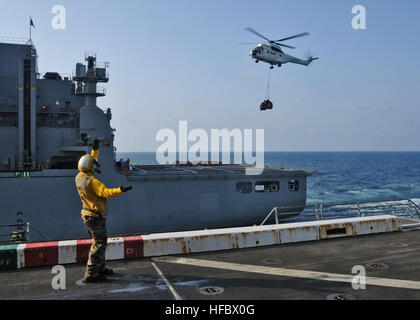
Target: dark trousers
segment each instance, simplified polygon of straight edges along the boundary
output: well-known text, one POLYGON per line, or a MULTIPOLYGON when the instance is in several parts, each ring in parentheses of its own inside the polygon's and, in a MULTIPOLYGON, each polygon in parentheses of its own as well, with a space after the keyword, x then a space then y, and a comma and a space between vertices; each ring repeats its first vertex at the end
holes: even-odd
POLYGON ((85 278, 90 277, 96 277, 99 273, 105 269, 105 256, 107 243, 106 220, 105 218, 101 217, 82 216, 82 220, 87 229, 89 234, 92 239, 92 243, 89 254, 89 257, 85 274, 85 278))

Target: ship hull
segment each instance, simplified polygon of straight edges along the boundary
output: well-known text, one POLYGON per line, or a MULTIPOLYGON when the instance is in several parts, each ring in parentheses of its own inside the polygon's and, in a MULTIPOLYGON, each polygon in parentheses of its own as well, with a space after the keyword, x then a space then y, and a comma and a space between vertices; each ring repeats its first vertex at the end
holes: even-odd
MULTIPOLYGON (((129 175, 120 173, 115 170, 111 170, 97 177, 109 187, 116 187, 123 184, 134 186, 131 191, 119 197, 108 200, 107 227, 109 236, 156 233, 243 226, 260 224, 274 206, 282 207, 295 206, 293 210, 297 215, 306 204, 306 176, 299 177, 300 189, 294 192, 288 191, 287 184, 293 176, 271 177, 264 177, 240 175, 229 176, 195 175, 173 175, 169 176, 151 175, 129 175), (259 192, 242 193, 237 191, 237 183, 242 182, 255 183, 266 179, 279 182, 280 188, 279 192, 259 192)), ((0 225, 14 224, 18 218, 32 225, 29 236, 29 241, 78 239, 89 237, 80 218, 81 202, 73 180, 78 170, 46 170, 39 172, 31 172, 28 176, 16 177, 10 173, 0 175, 0 190, 2 190, 2 212, 0 216, 0 225), (17 217, 17 212, 23 212, 22 216, 17 217)))

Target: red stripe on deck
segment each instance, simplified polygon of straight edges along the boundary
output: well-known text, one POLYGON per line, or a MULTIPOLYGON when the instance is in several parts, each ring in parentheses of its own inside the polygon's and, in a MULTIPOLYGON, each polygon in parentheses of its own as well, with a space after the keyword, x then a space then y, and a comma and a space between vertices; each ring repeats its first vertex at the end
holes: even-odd
POLYGON ((82 240, 77 240, 77 249, 76 262, 87 262, 88 260, 90 249, 92 242, 92 240, 90 239, 86 239, 82 240))
POLYGON ((58 265, 58 240, 53 242, 37 243, 27 243, 24 251, 25 259, 25 267, 31 267, 53 265, 58 265))
POLYGON ((140 236, 133 236, 129 237, 123 237, 124 241, 124 259, 129 259, 140 258, 144 256, 143 241, 142 237, 140 236))

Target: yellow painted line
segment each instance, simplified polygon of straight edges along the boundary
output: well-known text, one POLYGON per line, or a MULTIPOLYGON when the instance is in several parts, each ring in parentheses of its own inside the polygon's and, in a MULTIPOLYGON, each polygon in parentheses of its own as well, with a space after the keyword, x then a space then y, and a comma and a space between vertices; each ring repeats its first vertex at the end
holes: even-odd
MULTIPOLYGON (((241 264, 225 262, 195 259, 166 257, 168 258, 154 258, 154 261, 201 267, 235 271, 287 277, 337 282, 351 283, 356 274, 347 275, 345 274, 338 274, 323 272, 290 269, 241 264)), ((420 281, 401 280, 375 277, 366 277, 366 285, 370 285, 388 287, 420 290, 420 281)))
POLYGON ((152 265, 155 269, 156 271, 165 283, 168 288, 171 292, 175 298, 177 300, 181 300, 181 298, 178 294, 174 288, 167 279, 165 275, 163 273, 158 267, 151 259, 150 261, 152 265))

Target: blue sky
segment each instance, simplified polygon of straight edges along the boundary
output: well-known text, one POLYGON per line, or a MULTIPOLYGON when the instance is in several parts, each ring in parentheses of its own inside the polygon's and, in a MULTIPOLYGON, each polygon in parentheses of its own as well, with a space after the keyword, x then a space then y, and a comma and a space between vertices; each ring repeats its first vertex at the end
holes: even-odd
POLYGON ((419 150, 420 125, 419 54, 420 1, 342 0, 253 1, 243 0, 219 1, 168 0, 142 1, 63 1, 2 1, 0 13, 0 36, 26 37, 28 33, 28 17, 32 16, 35 26, 31 35, 38 50, 40 72, 55 71, 70 75, 76 62, 83 61, 85 51, 96 51, 100 61, 111 61, 110 81, 107 87, 107 97, 98 100, 100 108, 112 107, 113 113, 112 126, 116 128, 116 145, 118 151, 155 151, 159 144, 155 140, 157 130, 164 128, 178 129, 178 120, 188 120, 189 128, 265 129, 265 150, 292 151, 353 151, 384 150, 388 151, 419 150), (253 46, 240 44, 242 42, 259 42, 259 38, 245 31, 249 25, 270 38, 280 38, 307 31, 311 36, 292 40, 287 43, 299 49, 285 51, 302 59, 307 49, 321 58, 309 68, 291 64, 273 70, 271 77, 271 99, 275 105, 272 111, 259 112, 259 105, 265 97, 268 65, 253 63, 248 55, 253 46), (352 6, 363 4, 367 11, 367 30, 352 30, 352 6), (51 29, 51 8, 58 4, 66 7, 66 30, 51 29))

